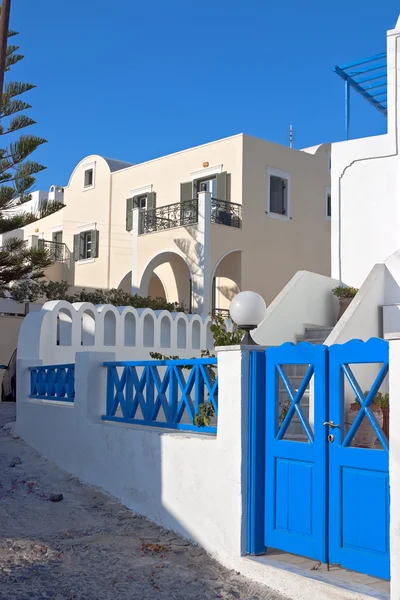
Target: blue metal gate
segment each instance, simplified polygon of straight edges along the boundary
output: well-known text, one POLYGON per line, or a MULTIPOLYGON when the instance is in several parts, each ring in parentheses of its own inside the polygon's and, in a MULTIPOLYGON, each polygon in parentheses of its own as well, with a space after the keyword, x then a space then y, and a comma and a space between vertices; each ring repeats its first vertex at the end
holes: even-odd
POLYGON ((389 450, 387 437, 383 432, 371 408, 371 404, 388 371, 389 351, 387 342, 379 339, 372 339, 365 343, 355 340, 343 345, 336 345, 329 348, 329 375, 330 385, 329 420, 333 426, 330 431, 334 438, 329 447, 329 562, 340 564, 344 567, 386 579, 390 579, 389 538, 389 450), (363 419, 368 419, 370 427, 372 427, 381 446, 381 450, 351 447, 351 443, 358 431, 363 419), (346 378, 349 383, 360 405, 360 409, 356 418, 347 432, 344 426, 345 416, 343 397, 346 378), (373 363, 379 364, 378 372, 368 394, 364 394, 350 365, 367 365, 373 363))
POLYGON ((329 348, 302 343, 298 345, 288 344, 262 352, 253 352, 251 356, 251 381, 249 415, 249 526, 248 551, 252 554, 264 553, 268 547, 308 557, 322 562, 337 563, 347 568, 389 579, 389 508, 388 441, 374 414, 371 404, 388 371, 388 342, 374 338, 367 342, 354 341, 329 348), (364 418, 374 430, 381 449, 354 448, 354 438, 364 418), (371 369, 372 363, 379 363, 379 371, 368 393, 364 394, 349 364, 371 369), (350 428, 347 423, 345 380, 349 381, 350 391, 359 403, 360 409, 350 428))

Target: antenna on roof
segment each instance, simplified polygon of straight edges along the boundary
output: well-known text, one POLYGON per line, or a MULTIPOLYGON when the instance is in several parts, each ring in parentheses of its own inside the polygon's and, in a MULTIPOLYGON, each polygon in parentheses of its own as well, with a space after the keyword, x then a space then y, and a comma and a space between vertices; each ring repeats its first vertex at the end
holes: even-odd
POLYGON ((293 148, 293 127, 290 123, 289 130, 289 147, 292 148, 293 148))

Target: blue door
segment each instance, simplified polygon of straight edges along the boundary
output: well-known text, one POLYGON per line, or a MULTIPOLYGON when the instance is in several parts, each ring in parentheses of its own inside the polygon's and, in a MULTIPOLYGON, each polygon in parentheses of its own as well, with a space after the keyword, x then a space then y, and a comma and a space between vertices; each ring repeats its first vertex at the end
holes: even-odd
POLYGON ((327 411, 327 355, 325 346, 314 346, 305 343, 300 345, 286 344, 280 347, 266 349, 266 405, 265 484, 265 546, 283 550, 325 562, 327 558, 326 529, 327 522, 326 463, 327 444, 325 431, 322 423, 326 421, 327 411))
POLYGON ((282 346, 252 353, 250 365, 249 440, 249 525, 248 552, 259 555, 272 548, 300 555, 385 579, 390 579, 389 528, 390 506, 389 473, 389 442, 384 432, 383 415, 377 402, 377 393, 387 393, 388 342, 378 339, 372 339, 367 342, 356 340, 330 347, 287 343, 282 346))
POLYGON ((386 579, 390 579, 389 533, 389 462, 388 440, 378 420, 382 416, 373 410, 373 401, 388 372, 388 342, 378 339, 372 339, 365 343, 355 340, 343 345, 332 346, 329 350, 329 420, 332 425, 329 429, 332 441, 329 445, 329 561, 349 569, 386 579), (358 404, 353 423, 349 423, 349 400, 358 404), (376 440, 374 448, 362 447, 368 433, 372 433, 372 443, 376 440))

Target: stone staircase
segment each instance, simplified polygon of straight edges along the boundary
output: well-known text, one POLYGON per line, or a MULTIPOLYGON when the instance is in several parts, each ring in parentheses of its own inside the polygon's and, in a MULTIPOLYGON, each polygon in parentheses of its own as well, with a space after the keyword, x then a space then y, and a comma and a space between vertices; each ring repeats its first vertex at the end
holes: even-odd
MULTIPOLYGON (((307 342, 314 345, 323 344, 331 332, 333 328, 329 327, 316 326, 312 325, 305 325, 304 334, 296 336, 296 342, 307 342)), ((284 370, 291 383, 294 390, 297 390, 300 386, 308 369, 308 365, 285 365, 284 370)), ((307 442, 307 437, 299 418, 296 413, 292 419, 287 431, 284 439, 289 439, 295 441, 302 441, 307 442)), ((281 407, 288 403, 289 399, 288 393, 284 387, 283 383, 280 379, 279 396, 279 402, 281 407)), ((306 391, 301 401, 301 408, 306 419, 309 420, 309 392, 306 391)))

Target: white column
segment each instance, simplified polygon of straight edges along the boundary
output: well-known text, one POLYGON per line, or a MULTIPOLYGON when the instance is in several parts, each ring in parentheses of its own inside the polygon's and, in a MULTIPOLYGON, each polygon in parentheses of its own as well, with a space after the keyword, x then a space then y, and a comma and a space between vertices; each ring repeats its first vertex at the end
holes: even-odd
POLYGON ((107 368, 103 367, 103 362, 111 362, 115 361, 115 354, 111 352, 76 352, 75 375, 75 410, 80 413, 80 418, 93 423, 100 423, 102 415, 105 415, 106 411, 107 379, 107 368))
POLYGON ((211 207, 211 192, 200 192, 198 195, 198 223, 196 251, 196 257, 197 267, 196 271, 193 275, 193 294, 195 302, 195 307, 199 314, 208 314, 211 309, 211 207))
POLYGON ((247 550, 248 520, 248 482, 249 382, 250 351, 265 351, 265 347, 259 346, 242 346, 216 347, 218 359, 218 427, 217 441, 222 447, 221 455, 225 458, 216 468, 221 468, 221 515, 217 521, 227 521, 226 551, 231 556, 245 555, 247 550))
POLYGON ((134 208, 132 212, 133 216, 132 231, 132 276, 131 280, 132 292, 133 295, 138 294, 140 289, 140 281, 138 271, 138 248, 139 226, 139 220, 140 208, 134 208))
POLYGON ((390 438, 389 465, 390 497, 390 551, 391 573, 391 598, 395 599, 400 598, 400 512, 399 508, 400 504, 400 431, 399 427, 400 419, 400 402, 398 401, 400 397, 400 338, 389 342, 389 386, 390 408, 390 421, 389 440, 390 438))

